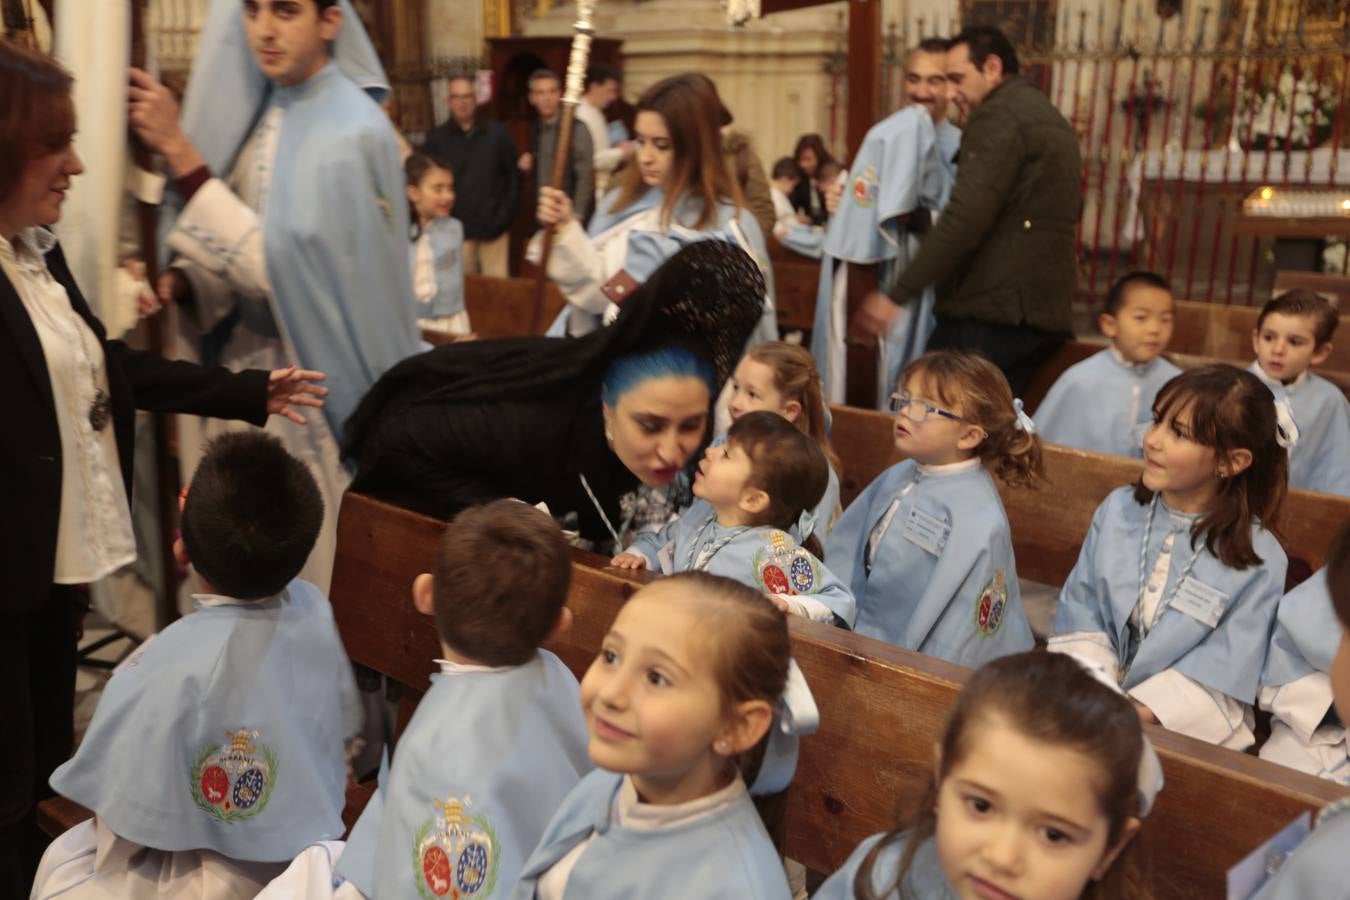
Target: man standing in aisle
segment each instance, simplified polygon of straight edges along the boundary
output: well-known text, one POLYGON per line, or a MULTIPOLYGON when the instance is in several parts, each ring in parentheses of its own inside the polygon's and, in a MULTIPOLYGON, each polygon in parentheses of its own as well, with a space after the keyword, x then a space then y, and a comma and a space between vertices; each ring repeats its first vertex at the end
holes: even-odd
POLYGON ((429 131, 425 144, 427 154, 450 161, 454 172, 456 196, 454 215, 463 224, 465 233, 463 256, 465 273, 507 277, 508 269, 510 228, 519 207, 521 184, 516 148, 502 123, 479 114, 473 82, 467 75, 450 79, 448 90, 450 119, 429 131))
POLYGON ((636 148, 635 142, 630 140, 611 146, 605 111, 620 95, 620 76, 618 70, 606 64, 596 64, 589 67, 586 74, 585 91, 575 113, 577 120, 584 123, 591 139, 597 203, 609 189, 615 170, 625 161, 633 158, 636 148))

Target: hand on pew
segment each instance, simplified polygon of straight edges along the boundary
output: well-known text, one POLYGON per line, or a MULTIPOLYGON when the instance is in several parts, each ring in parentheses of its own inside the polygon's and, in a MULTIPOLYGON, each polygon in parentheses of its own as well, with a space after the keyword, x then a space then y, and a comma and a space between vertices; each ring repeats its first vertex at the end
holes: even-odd
POLYGON ((632 570, 643 569, 647 567, 647 560, 639 554, 625 552, 619 554, 612 559, 610 565, 615 568, 632 570))

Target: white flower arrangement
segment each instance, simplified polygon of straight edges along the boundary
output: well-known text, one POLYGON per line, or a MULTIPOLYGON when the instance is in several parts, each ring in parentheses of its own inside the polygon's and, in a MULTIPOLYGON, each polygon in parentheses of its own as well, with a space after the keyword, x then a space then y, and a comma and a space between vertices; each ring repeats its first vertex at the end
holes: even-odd
POLYGON ((1314 148, 1330 137, 1337 111, 1337 98, 1333 85, 1319 83, 1305 74, 1297 76, 1292 67, 1286 67, 1280 74, 1273 89, 1261 91, 1245 89, 1240 93, 1234 125, 1234 136, 1245 148, 1263 150, 1306 150, 1314 148))

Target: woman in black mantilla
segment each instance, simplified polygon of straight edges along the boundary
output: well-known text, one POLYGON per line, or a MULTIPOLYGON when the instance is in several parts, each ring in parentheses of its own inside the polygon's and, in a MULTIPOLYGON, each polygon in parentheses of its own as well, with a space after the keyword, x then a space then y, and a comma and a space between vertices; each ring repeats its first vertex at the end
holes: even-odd
POLYGON ((358 464, 352 489, 438 518, 450 518, 464 508, 505 496, 546 505, 556 517, 574 524, 581 536, 597 545, 619 540, 633 507, 620 499, 640 486, 667 486, 706 442, 711 405, 759 319, 765 288, 762 274, 751 258, 736 246, 714 239, 689 245, 667 261, 625 304, 613 325, 576 339, 534 337, 448 345, 404 361, 380 378, 347 424, 344 454, 358 464))

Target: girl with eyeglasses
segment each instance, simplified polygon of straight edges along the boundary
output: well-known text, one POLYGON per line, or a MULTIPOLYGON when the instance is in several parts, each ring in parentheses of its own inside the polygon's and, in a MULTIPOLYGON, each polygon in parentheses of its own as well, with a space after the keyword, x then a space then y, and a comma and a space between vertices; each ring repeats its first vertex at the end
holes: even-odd
POLYGON ((891 405, 896 412, 895 445, 906 458, 880 475, 846 510, 825 543, 831 569, 852 591, 859 605, 855 630, 890 643, 973 668, 998 657, 1031 649, 1035 641, 1022 609, 1009 526, 993 477, 1012 485, 1031 485, 1043 478, 1040 443, 1001 371, 984 357, 969 353, 945 351, 926 354, 905 367, 891 405))

